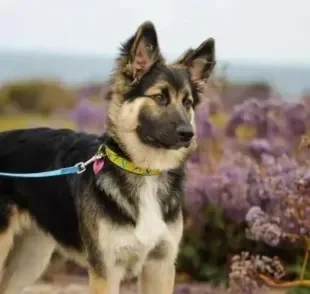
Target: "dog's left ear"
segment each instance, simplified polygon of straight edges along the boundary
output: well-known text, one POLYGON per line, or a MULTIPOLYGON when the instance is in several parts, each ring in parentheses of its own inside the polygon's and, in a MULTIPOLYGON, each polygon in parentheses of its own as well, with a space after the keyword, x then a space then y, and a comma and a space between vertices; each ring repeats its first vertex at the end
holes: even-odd
POLYGON ((123 46, 123 55, 126 55, 127 59, 127 63, 124 72, 128 75, 134 80, 140 77, 149 70, 152 65, 157 61, 162 59, 159 48, 157 33, 154 25, 151 21, 147 21, 139 26, 134 36, 129 39, 123 46))
POLYGON ((215 58, 215 40, 212 38, 210 38, 205 41, 196 49, 189 49, 175 64, 180 64, 188 68, 192 81, 196 84, 203 86, 207 81, 214 68, 216 63, 215 58))

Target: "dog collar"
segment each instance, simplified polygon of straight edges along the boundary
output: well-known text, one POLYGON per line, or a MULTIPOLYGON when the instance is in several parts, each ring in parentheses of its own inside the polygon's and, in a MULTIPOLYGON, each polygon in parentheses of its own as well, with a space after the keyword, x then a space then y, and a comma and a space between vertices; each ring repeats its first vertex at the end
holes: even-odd
POLYGON ((106 146, 101 145, 98 150, 98 154, 102 156, 103 157, 107 156, 109 160, 115 165, 126 171, 139 175, 148 176, 152 176, 161 174, 162 172, 161 170, 144 168, 142 167, 138 167, 135 165, 130 161, 120 156, 116 153, 106 146))

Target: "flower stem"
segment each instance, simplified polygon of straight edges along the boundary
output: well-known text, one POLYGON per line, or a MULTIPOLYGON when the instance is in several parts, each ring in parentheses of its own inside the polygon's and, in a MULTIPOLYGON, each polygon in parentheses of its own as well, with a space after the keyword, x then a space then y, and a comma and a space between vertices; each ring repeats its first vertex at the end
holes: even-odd
POLYGON ((265 282, 268 286, 272 287, 283 288, 287 288, 298 287, 303 286, 310 287, 310 280, 300 280, 284 282, 280 281, 276 281, 264 275, 260 274, 259 273, 259 278, 265 282))
POLYGON ((301 269, 300 276, 299 280, 303 280, 304 278, 304 277, 306 270, 308 262, 309 256, 310 245, 310 241, 307 237, 306 239, 306 245, 305 254, 302 267, 301 269))

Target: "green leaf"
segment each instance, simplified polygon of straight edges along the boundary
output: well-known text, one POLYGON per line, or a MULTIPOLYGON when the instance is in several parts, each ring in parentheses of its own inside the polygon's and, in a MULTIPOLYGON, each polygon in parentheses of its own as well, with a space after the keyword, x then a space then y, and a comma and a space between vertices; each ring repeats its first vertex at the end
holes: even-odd
POLYGON ((201 270, 200 274, 202 278, 209 280, 209 279, 213 280, 212 279, 219 274, 219 268, 218 268, 215 266, 208 264, 204 264, 201 269, 201 270))

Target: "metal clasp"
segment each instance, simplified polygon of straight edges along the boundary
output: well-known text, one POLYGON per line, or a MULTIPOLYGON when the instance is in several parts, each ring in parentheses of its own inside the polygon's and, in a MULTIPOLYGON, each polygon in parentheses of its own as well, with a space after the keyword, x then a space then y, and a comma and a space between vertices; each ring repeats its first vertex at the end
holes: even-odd
POLYGON ((79 171, 78 169, 77 174, 81 174, 82 173, 86 170, 86 166, 84 162, 80 162, 75 165, 75 166, 79 168, 79 171))
POLYGON ((104 157, 104 155, 102 154, 97 154, 95 155, 85 162, 80 162, 75 165, 75 166, 79 168, 79 171, 77 171, 77 174, 79 174, 83 173, 86 169, 87 166, 92 163, 104 157))

